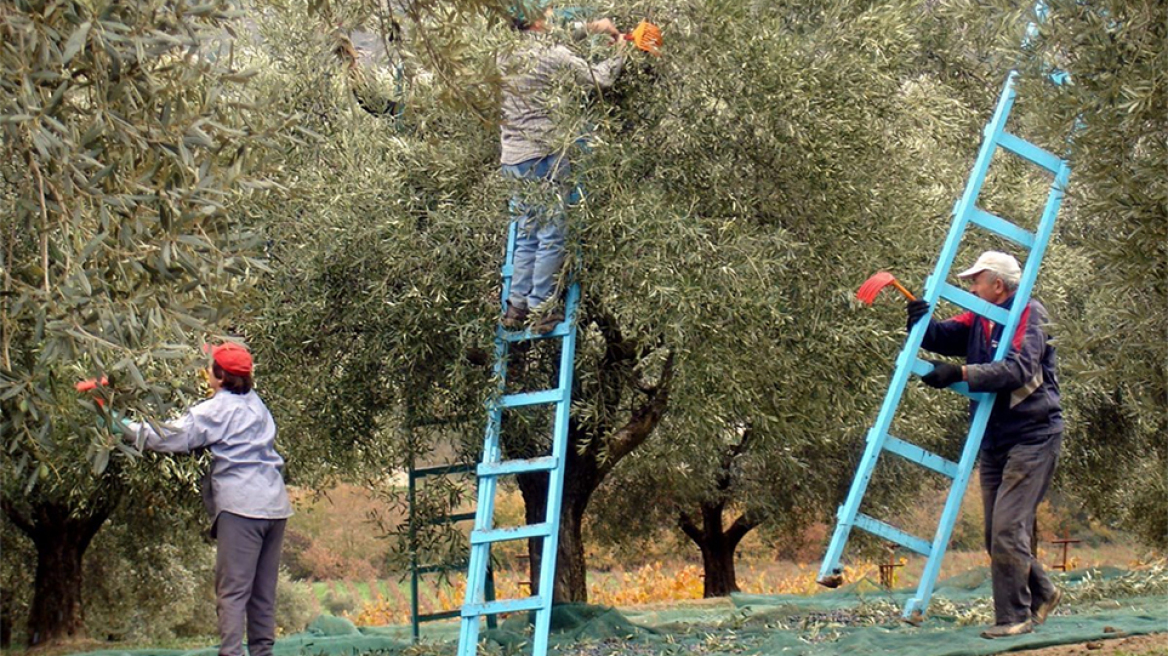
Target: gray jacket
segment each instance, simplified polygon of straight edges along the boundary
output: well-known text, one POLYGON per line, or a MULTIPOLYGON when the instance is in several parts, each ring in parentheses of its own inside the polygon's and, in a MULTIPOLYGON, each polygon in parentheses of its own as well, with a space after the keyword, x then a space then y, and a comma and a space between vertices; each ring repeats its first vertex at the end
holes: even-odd
POLYGON ((290 517, 293 513, 282 475, 284 460, 275 449, 276 426, 271 414, 254 391, 241 395, 221 390, 211 398, 192 407, 177 421, 161 426, 161 434, 147 423, 127 422, 125 430, 128 435, 144 442, 141 448, 164 453, 185 453, 206 448, 212 453, 212 465, 204 486, 204 497, 209 515, 214 521, 224 511, 252 519, 281 519, 290 517))
POLYGON ((578 86, 610 88, 623 67, 624 55, 618 55, 592 66, 563 46, 552 43, 546 38, 535 32, 525 34, 526 42, 512 53, 499 55, 497 62, 504 81, 502 91, 501 161, 505 166, 552 155, 557 149, 553 142, 555 127, 549 113, 550 93, 555 82, 563 76, 578 86))

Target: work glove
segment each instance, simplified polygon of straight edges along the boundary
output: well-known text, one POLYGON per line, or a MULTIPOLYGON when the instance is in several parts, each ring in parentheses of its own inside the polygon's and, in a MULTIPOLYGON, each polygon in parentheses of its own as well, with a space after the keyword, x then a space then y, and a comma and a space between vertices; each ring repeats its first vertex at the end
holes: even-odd
POLYGON ((963 380, 962 368, 961 366, 939 361, 929 360, 934 367, 932 371, 921 378, 924 383, 932 387, 940 389, 948 387, 953 384, 963 380))
POLYGON ((907 317, 907 330, 911 330, 916 323, 929 312, 929 303, 922 299, 917 299, 908 302, 906 307, 907 317))

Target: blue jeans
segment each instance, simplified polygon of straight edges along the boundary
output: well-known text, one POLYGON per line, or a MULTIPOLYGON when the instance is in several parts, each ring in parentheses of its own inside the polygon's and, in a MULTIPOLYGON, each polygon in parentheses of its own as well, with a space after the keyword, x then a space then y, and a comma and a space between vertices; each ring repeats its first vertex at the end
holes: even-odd
POLYGON ((558 154, 502 166, 504 176, 517 180, 516 189, 509 203, 510 217, 517 225, 516 241, 513 255, 513 273, 508 300, 510 305, 519 309, 534 309, 553 296, 556 289, 556 279, 565 257, 566 207, 579 199, 579 192, 570 181, 570 167, 566 157, 558 154))

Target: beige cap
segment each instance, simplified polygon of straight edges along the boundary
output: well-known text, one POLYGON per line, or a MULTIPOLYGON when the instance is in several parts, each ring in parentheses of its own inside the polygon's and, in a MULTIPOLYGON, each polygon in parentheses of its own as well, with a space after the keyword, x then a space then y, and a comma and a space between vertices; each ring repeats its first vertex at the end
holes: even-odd
POLYGON ((1021 269, 1017 260, 1012 256, 1002 252, 994 251, 985 251, 977 260, 972 267, 956 275, 961 278, 970 278, 983 271, 990 271, 996 274, 1005 281, 1017 285, 1021 275, 1021 269))

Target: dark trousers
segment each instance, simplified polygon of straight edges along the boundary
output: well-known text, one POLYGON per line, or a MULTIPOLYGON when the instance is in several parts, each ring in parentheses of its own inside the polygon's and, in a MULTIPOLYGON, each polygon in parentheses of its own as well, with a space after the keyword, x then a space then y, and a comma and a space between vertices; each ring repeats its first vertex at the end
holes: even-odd
POLYGON ((985 518, 986 548, 990 555, 996 624, 1014 624, 1030 619, 1031 611, 1054 595, 1054 587, 1036 558, 1032 549, 1038 507, 1050 484, 1058 460, 1062 436, 1060 432, 1037 444, 1021 444, 1006 449, 981 452, 980 472, 985 518))
POLYGON ((219 656, 242 656, 245 621, 248 641, 248 651, 251 656, 271 656, 276 634, 276 592, 281 552, 286 520, 251 519, 223 511, 216 520, 217 552, 215 581, 216 585, 218 624, 221 640, 219 656))

